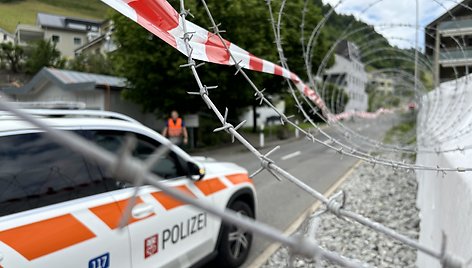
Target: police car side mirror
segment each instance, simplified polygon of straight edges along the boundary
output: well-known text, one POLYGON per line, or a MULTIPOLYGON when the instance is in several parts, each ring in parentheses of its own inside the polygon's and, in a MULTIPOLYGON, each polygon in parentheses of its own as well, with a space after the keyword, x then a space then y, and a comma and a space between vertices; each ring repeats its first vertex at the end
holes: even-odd
POLYGON ((193 180, 198 180, 202 179, 205 175, 205 170, 203 167, 196 163, 189 161, 188 163, 187 161, 187 166, 189 177, 190 178, 193 180))

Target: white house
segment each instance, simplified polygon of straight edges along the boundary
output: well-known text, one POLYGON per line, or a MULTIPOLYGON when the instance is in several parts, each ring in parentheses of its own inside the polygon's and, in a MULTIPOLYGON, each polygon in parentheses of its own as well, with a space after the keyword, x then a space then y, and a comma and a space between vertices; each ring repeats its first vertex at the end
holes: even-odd
POLYGON ((333 66, 325 71, 325 81, 333 83, 344 89, 349 96, 349 100, 345 108, 345 111, 366 111, 368 106, 368 97, 365 91, 368 80, 364 65, 360 60, 360 56, 358 47, 354 43, 344 40, 337 45, 335 56, 335 62, 333 66))
POLYGON ((37 13, 36 25, 19 24, 16 29, 15 36, 16 44, 24 45, 37 40, 50 40, 55 43, 57 49, 65 56, 71 58, 75 56, 75 50, 94 39, 102 35, 101 28, 104 21, 98 20, 70 17, 43 13, 37 13))
POLYGON ((372 87, 372 88, 378 92, 385 94, 391 94, 394 92, 394 88, 395 82, 393 78, 385 74, 376 72, 373 72, 368 74, 369 83, 372 87))
MULTIPOLYGON (((273 108, 266 106, 257 106, 256 111, 256 125, 259 127, 263 125, 274 124, 281 124, 279 119, 279 115, 273 108)), ((253 116, 253 111, 252 107, 248 107, 245 112, 241 115, 240 119, 241 121, 246 120, 245 127, 253 127, 254 123, 253 116)), ((285 100, 280 100, 274 103, 275 108, 281 113, 285 113, 285 100)))
POLYGON ((24 86, 17 88, 13 87, 2 89, 2 91, 15 101, 24 102, 76 102, 85 103, 87 109, 91 109, 111 111, 122 113, 130 116, 154 129, 160 129, 162 123, 155 119, 155 115, 142 113, 140 106, 130 101, 123 99, 120 92, 125 89, 126 83, 126 78, 103 75, 50 68, 43 68, 24 86))

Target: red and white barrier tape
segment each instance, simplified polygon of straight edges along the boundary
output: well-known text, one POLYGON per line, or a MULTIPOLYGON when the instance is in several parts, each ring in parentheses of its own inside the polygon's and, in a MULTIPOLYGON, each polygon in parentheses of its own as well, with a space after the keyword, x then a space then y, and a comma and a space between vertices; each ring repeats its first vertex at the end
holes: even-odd
MULTIPOLYGON (((119 12, 137 23, 188 57, 184 41, 182 38, 185 34, 179 14, 166 0, 101 0, 119 12)), ((326 111, 326 106, 323 100, 314 90, 309 87, 295 74, 284 68, 269 61, 256 57, 247 51, 228 41, 224 40, 234 58, 243 68, 251 70, 285 77, 291 80, 295 84, 297 89, 315 104, 319 109, 326 111)), ((191 32, 193 36, 190 41, 192 49, 192 57, 197 60, 226 65, 234 65, 235 63, 230 56, 225 47, 221 42, 218 36, 195 24, 186 20, 187 32, 191 32)), ((383 113, 388 111, 384 109, 379 109, 376 113, 362 112, 344 112, 338 115, 328 114, 328 120, 335 121, 355 116, 366 118, 374 118, 383 113)))

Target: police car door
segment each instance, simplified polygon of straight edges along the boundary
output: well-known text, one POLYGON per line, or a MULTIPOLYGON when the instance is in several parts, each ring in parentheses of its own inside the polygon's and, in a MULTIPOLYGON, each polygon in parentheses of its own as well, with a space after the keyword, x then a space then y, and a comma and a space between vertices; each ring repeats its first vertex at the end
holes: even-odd
POLYGON ((14 133, 0 137, 0 267, 44 268, 83 267, 93 268, 130 267, 130 252, 129 235, 125 232, 117 232, 109 223, 110 214, 118 214, 111 191, 118 189, 116 183, 103 177, 99 166, 67 148, 53 142, 41 133, 14 133))
MULTIPOLYGON (((129 225, 128 228, 131 238, 132 259, 133 267, 186 267, 214 251, 210 233, 210 222, 206 213, 180 202, 151 186, 144 186, 140 188, 138 202, 132 210, 132 220, 141 219, 139 223, 129 225)), ((175 153, 171 151, 159 160, 150 170, 164 179, 167 184, 195 198, 211 200, 206 195, 202 193, 192 180, 186 177, 185 162, 175 153)), ((159 142, 146 136, 135 133, 137 144, 132 155, 143 160, 147 158, 160 146, 159 142)), ((125 133, 116 131, 97 131, 96 136, 99 144, 110 144, 103 141, 117 136, 124 137, 125 133)), ((123 200, 129 198, 133 191, 132 187, 127 191, 114 196, 118 200, 123 200)))

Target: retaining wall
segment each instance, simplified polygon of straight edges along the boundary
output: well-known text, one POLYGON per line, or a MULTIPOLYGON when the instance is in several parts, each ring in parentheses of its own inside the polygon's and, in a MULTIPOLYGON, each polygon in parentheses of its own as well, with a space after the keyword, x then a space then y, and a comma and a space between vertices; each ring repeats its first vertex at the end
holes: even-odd
MULTIPOLYGON (((417 205, 420 210, 420 243, 440 250, 442 241, 442 233, 444 232, 446 239, 447 251, 465 260, 472 258, 472 172, 459 173, 455 172, 417 171, 418 188, 417 205)), ((421 100, 421 107, 418 117, 417 133, 418 137, 418 149, 436 150, 465 147, 470 146, 469 150, 441 153, 431 153, 421 152, 417 154, 417 164, 431 166, 450 167, 454 168, 461 167, 472 167, 472 83, 471 78, 464 78, 452 82, 444 83, 438 88, 430 93, 421 100)), ((417 263, 418 267, 432 268, 440 266, 438 261, 422 253, 418 253, 417 263)))

